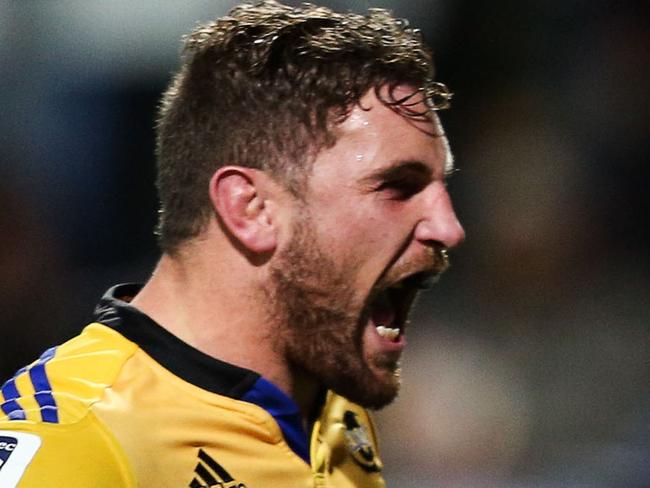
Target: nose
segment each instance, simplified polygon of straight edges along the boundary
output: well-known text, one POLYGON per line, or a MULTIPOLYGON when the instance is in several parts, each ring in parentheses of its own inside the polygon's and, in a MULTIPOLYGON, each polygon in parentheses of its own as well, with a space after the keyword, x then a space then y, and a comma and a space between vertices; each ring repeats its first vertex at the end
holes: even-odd
POLYGON ((465 238, 465 232, 457 217, 452 205, 451 199, 446 189, 444 187, 434 194, 428 195, 423 217, 418 223, 415 230, 415 239, 425 243, 438 242, 450 249, 457 246, 463 242, 465 238))

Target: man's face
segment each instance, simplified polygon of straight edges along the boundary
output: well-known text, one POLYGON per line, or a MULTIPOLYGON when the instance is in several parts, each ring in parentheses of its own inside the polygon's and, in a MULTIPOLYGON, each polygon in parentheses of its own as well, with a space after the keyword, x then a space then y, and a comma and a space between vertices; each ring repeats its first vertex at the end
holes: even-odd
MULTIPOLYGON (((405 330, 407 315, 418 289, 427 284, 425 280, 443 272, 447 264, 445 251, 462 241, 464 234, 452 208, 445 184, 445 177, 451 170, 451 157, 446 140, 436 116, 415 120, 385 106, 371 91, 337 129, 337 144, 317 155, 303 202, 296 201, 291 239, 280 249, 271 270, 270 300, 273 317, 282 325, 276 341, 294 369, 312 376, 334 391, 366 407, 379 408, 391 402, 399 390, 399 360, 406 343, 405 330)), ((424 112, 427 108, 419 95, 415 95, 416 105, 409 108, 424 112)), ((410 87, 398 87, 395 99, 413 93, 410 87)))

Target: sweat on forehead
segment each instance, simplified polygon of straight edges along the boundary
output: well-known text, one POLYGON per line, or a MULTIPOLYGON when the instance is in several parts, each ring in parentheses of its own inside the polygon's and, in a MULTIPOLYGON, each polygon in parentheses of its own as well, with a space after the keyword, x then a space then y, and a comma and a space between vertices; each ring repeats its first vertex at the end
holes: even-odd
MULTIPOLYGON (((405 119, 410 124, 424 133, 434 137, 441 137, 445 135, 439 119, 435 113, 438 109, 433 106, 424 89, 405 84, 398 85, 382 85, 368 91, 356 105, 364 111, 372 109, 373 104, 380 103, 405 119)), ((348 118, 355 117, 355 110, 350 110, 345 117, 338 120, 339 124, 348 118)), ((356 118, 359 118, 359 112, 356 112, 356 118)), ((451 93, 448 93, 448 99, 451 98, 451 93)))

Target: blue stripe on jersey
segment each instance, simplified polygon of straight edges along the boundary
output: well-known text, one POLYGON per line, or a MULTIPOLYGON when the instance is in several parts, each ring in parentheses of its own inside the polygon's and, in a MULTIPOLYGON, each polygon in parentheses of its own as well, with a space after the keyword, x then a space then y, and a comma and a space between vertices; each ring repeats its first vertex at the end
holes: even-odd
POLYGON ((308 464, 310 464, 309 441, 308 435, 303 427, 301 414, 298 407, 295 402, 273 383, 261 377, 260 377, 246 393, 240 399, 257 405, 263 408, 272 415, 278 424, 289 447, 308 464))
POLYGON ((43 353, 37 362, 29 370, 29 374, 35 392, 34 396, 40 408, 42 422, 55 423, 59 422, 57 405, 52 393, 51 385, 47 376, 45 365, 49 360, 53 358, 56 353, 56 347, 52 347, 43 353))
POLYGON ((26 420, 26 413, 17 401, 20 395, 16 386, 15 377, 5 382, 1 389, 2 394, 5 400, 0 407, 4 413, 8 416, 9 420, 26 420))

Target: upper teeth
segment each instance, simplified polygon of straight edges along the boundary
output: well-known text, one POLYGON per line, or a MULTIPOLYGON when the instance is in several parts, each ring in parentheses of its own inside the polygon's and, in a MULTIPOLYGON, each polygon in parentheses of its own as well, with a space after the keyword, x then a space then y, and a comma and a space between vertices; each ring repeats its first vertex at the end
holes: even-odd
POLYGON ((391 328, 383 326, 377 326, 376 329, 379 335, 389 340, 394 340, 399 334, 399 328, 391 328))

